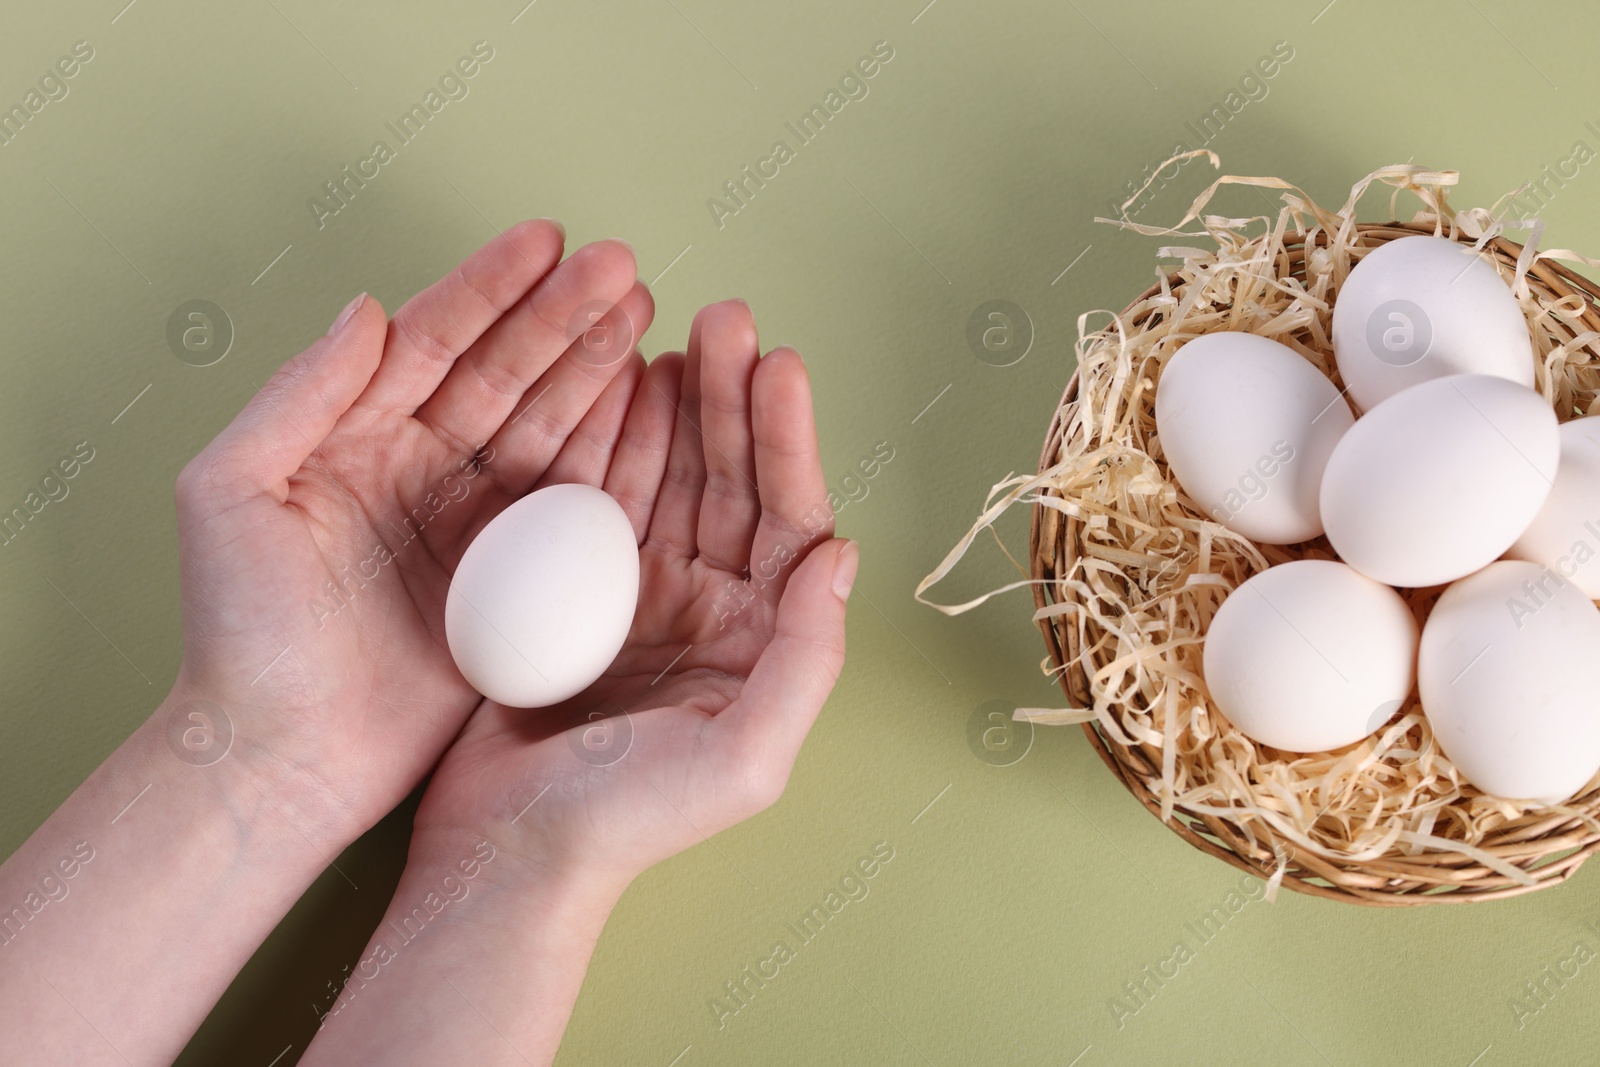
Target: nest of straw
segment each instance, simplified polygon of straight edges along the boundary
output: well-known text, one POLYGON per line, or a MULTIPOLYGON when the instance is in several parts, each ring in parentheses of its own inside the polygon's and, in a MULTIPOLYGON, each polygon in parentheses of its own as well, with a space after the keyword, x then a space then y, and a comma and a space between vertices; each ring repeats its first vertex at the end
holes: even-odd
MULTIPOLYGON (((1563 420, 1600 412, 1600 289, 1559 261, 1600 264, 1567 249, 1538 252, 1539 224, 1509 220, 1504 209, 1520 189, 1489 209, 1451 210, 1445 194, 1458 175, 1401 165, 1379 170, 1355 185, 1342 208, 1330 212, 1279 178, 1222 177, 1206 190, 1173 229, 1102 219, 1142 233, 1200 238, 1205 243, 1163 247, 1158 256, 1183 262, 1120 312, 1089 313, 1079 318, 1078 365, 1047 431, 1038 474, 1010 477, 993 488, 974 526, 917 590, 918 599, 952 615, 972 608, 1004 588, 960 605, 934 605, 921 595, 952 568, 978 535, 1014 504, 1031 504, 1030 576, 1003 588, 1031 586, 1048 653, 1043 669, 1058 680, 1072 705, 1064 710, 1020 709, 1016 717, 1049 724, 1081 723, 1094 749, 1129 791, 1187 841, 1205 852, 1300 892, 1373 906, 1482 900, 1519 894, 1565 881, 1600 845, 1600 778, 1563 805, 1520 805, 1483 794, 1469 784, 1438 747, 1415 691, 1387 724, 1359 744, 1316 755, 1287 753, 1251 742, 1211 705, 1201 671, 1202 643, 1212 616, 1232 589, 1269 566, 1300 558, 1337 558, 1325 538, 1293 546, 1257 545, 1217 523, 1183 493, 1168 469, 1155 434, 1154 396, 1165 361, 1188 339, 1213 331, 1251 331, 1289 345, 1342 388, 1330 343, 1332 305, 1351 267, 1380 243, 1415 234, 1441 235, 1476 247, 1502 273, 1525 312, 1538 362, 1536 384, 1563 420), (1233 219, 1204 213, 1207 203, 1227 183, 1280 191, 1278 215, 1233 219), (1371 186, 1391 186, 1390 215, 1397 219, 1402 194, 1422 202, 1411 222, 1357 223, 1357 202, 1371 186), (1531 233, 1520 245, 1504 235, 1519 228, 1531 233), (1103 314, 1111 321, 1090 330, 1090 318, 1103 314)), ((1406 592, 1420 624, 1443 588, 1406 592)))

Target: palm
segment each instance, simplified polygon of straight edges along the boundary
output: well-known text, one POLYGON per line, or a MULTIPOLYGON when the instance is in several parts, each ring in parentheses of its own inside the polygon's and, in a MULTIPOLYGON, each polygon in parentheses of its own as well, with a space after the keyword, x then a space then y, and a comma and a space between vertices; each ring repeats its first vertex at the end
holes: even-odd
POLYGON ((583 303, 607 307, 642 330, 653 312, 626 248, 613 242, 590 246, 562 263, 560 230, 542 221, 513 228, 400 311, 387 329, 370 301, 336 337, 321 341, 274 377, 235 423, 187 468, 179 482, 186 646, 184 684, 225 708, 242 743, 239 758, 291 763, 336 797, 345 816, 359 827, 389 808, 424 775, 480 699, 454 667, 441 633, 449 575, 474 533, 541 478, 581 468, 593 440, 623 410, 644 367, 630 346, 603 360, 553 327, 583 303))
POLYGON ((742 304, 709 307, 697 318, 686 357, 664 354, 647 371, 611 465, 593 478, 627 509, 641 547, 641 582, 637 611, 627 642, 606 674, 584 692, 552 708, 527 711, 484 701, 436 773, 418 816, 418 833, 510 822, 526 853, 628 875, 745 816, 775 798, 800 740, 826 693, 828 660, 843 645, 818 618, 811 625, 833 649, 776 650, 786 619, 791 632, 818 613, 798 600, 778 611, 785 588, 812 548, 832 535, 832 513, 823 487, 804 368, 792 352, 758 361, 753 323, 742 304), (793 685, 800 709, 787 723, 781 708, 763 710, 785 734, 776 746, 757 729, 735 730, 728 720, 753 719, 766 694, 759 676, 774 675, 781 660, 786 670, 806 669, 826 686, 793 685))
MULTIPOLYGON (((363 747, 369 755, 442 748, 477 699, 435 637, 449 575, 444 565, 466 525, 487 520, 503 503, 503 493, 459 478, 453 483, 474 488, 406 542, 410 529, 399 522, 410 511, 397 502, 424 499, 427 475, 437 484, 458 459, 427 428, 386 420, 387 426, 358 429, 343 421, 303 469, 290 477, 286 505, 256 496, 184 535, 184 554, 209 572, 237 575, 221 597, 206 592, 206 582, 186 582, 187 662, 192 675, 209 663, 239 665, 240 671, 207 687, 236 695, 226 705, 271 708, 270 728, 287 742, 314 736, 314 751, 347 753, 363 747), (393 554, 381 566, 373 549, 381 543, 393 554), (227 618, 253 619, 249 628, 229 629, 227 618)), ((373 768, 377 776, 399 769, 373 768)))

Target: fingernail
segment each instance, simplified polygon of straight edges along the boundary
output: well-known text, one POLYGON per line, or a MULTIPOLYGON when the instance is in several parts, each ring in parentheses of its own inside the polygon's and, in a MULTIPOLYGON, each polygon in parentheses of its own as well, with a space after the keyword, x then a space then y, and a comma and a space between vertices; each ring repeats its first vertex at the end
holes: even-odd
POLYGON ((632 243, 622 238, 614 237, 609 239, 623 245, 637 258, 635 249, 632 243))
POLYGON ((334 322, 329 331, 329 336, 337 335, 364 303, 368 294, 364 291, 347 304, 334 322))
POLYGON ((564 225, 557 219, 550 217, 541 217, 535 221, 544 221, 556 228, 560 233, 564 240, 567 235, 567 231, 564 225))
POLYGON ((852 540, 846 543, 837 556, 833 578, 833 590, 841 601, 847 601, 853 586, 859 562, 859 549, 857 543, 852 540))

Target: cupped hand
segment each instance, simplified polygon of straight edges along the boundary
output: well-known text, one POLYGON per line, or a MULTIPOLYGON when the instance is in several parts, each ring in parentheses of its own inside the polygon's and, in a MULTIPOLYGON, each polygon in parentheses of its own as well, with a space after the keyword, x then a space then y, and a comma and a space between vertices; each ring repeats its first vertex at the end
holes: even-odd
POLYGON ((326 335, 278 370, 226 429, 183 469, 176 482, 185 649, 176 691, 221 707, 234 734, 227 765, 251 771, 253 785, 287 813, 336 846, 374 823, 422 779, 481 699, 454 667, 443 633, 444 604, 453 568, 477 530, 552 471, 582 469, 607 432, 619 397, 630 397, 642 371, 632 340, 648 326, 654 309, 628 246, 611 240, 588 245, 562 261, 564 234, 557 223, 535 219, 504 232, 402 307, 390 322, 371 297, 357 297, 326 335))
POLYGON ((641 582, 637 612, 626 645, 605 675, 579 696, 547 709, 515 709, 484 700, 434 773, 416 820, 412 857, 435 848, 449 853, 484 835, 542 872, 599 878, 618 888, 647 867, 772 804, 783 790, 798 750, 842 668, 845 652, 845 604, 858 560, 854 543, 832 538, 833 516, 822 475, 806 369, 795 350, 780 347, 761 357, 749 308, 736 300, 704 308, 693 323, 686 354, 664 353, 640 371, 631 397, 621 376, 591 414, 595 433, 567 448, 541 481, 583 481, 603 487, 628 512, 640 546, 641 582))

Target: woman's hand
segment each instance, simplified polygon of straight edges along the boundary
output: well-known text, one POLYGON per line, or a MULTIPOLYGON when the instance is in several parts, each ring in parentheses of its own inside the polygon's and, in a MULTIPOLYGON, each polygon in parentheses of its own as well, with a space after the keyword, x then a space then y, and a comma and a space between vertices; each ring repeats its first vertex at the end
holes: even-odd
POLYGON ((418 846, 435 836, 484 835, 533 864, 625 883, 642 870, 773 804, 783 789, 796 754, 844 664, 845 602, 858 560, 854 543, 832 539, 833 517, 822 475, 806 369, 795 350, 780 347, 759 359, 756 330, 747 305, 734 300, 702 309, 692 328, 686 356, 669 352, 643 368, 631 404, 605 404, 595 415, 612 420, 589 444, 571 448, 544 481, 584 480, 602 486, 628 512, 641 548, 641 581, 637 612, 627 642, 608 672, 584 693, 549 709, 517 709, 484 702, 440 764, 417 815, 418 846))
POLYGON ((603 443, 605 414, 637 379, 632 343, 652 319, 653 306, 628 246, 612 240, 591 244, 562 262, 564 231, 552 221, 536 220, 513 227, 403 306, 389 323, 375 300, 358 296, 326 335, 279 370, 224 431, 181 472, 177 486, 185 646, 176 693, 220 706, 235 735, 228 758, 330 854, 370 826, 420 781, 481 699, 456 670, 443 636, 443 605, 454 565, 478 530, 554 468, 570 469, 603 443))
POLYGON ((395 805, 430 769, 481 698, 458 675, 442 634, 443 604, 454 565, 477 530, 551 471, 591 454, 619 395, 630 396, 639 370, 631 342, 653 315, 628 247, 613 241, 588 246, 561 263, 564 236, 556 224, 539 220, 514 227, 404 306, 389 324, 375 301, 358 297, 325 337, 279 369, 242 412, 181 474, 177 490, 185 654, 173 692, 0 869, 0 900, 26 903, 0 934, 0 1063, 169 1064, 249 956, 338 851, 395 805))
POLYGON ((592 414, 594 434, 570 445, 542 481, 583 481, 604 487, 631 517, 642 554, 639 602, 629 640, 607 673, 584 693, 551 709, 511 709, 484 700, 436 770, 417 815, 408 864, 394 902, 303 1063, 548 1063, 553 1058, 596 939, 614 902, 639 871, 770 805, 781 794, 799 748, 843 666, 846 602, 858 563, 855 544, 832 538, 832 514, 822 477, 806 371, 797 353, 782 347, 759 359, 754 323, 742 301, 706 307, 696 318, 686 353, 630 362, 592 414))

